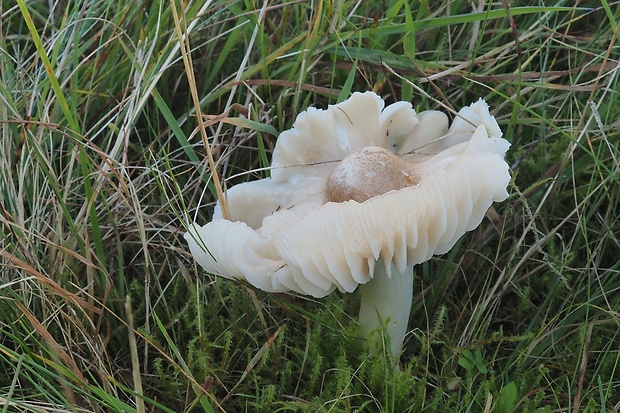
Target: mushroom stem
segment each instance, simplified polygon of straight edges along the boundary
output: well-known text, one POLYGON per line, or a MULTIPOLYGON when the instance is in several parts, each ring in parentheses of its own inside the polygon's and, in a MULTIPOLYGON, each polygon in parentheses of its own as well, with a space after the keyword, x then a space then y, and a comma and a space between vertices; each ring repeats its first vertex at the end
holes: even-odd
MULTIPOLYGON (((413 294, 413 267, 408 266, 401 275, 392 264, 391 273, 389 278, 383 264, 380 260, 375 268, 372 280, 365 284, 359 286, 361 297, 359 320, 362 330, 362 337, 368 339, 373 331, 384 326, 389 341, 390 355, 396 362, 400 354, 407 329, 413 294)), ((370 345, 377 345, 376 341, 370 345)))

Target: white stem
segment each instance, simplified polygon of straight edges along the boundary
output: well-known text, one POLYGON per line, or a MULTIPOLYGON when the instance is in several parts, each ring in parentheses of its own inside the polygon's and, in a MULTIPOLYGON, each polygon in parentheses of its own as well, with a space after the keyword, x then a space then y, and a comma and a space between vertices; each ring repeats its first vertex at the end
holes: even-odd
POLYGON ((407 327, 412 302, 413 288, 413 267, 407 267, 403 273, 399 273, 393 265, 391 269, 391 278, 388 278, 383 263, 380 259, 375 268, 373 278, 370 282, 359 286, 361 297, 359 319, 362 329, 363 338, 367 339, 372 332, 384 324, 386 332, 390 342, 391 357, 396 361, 399 357, 407 327))

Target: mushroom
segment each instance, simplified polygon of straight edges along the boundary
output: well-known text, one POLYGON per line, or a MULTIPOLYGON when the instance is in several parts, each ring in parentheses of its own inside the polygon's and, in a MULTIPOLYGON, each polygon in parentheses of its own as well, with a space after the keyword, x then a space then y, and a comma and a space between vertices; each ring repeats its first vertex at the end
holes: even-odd
POLYGON ((399 357, 406 332, 413 293, 413 266, 450 250, 462 235, 478 226, 492 203, 506 199, 510 174, 504 156, 509 146, 485 102, 481 100, 461 110, 450 127, 446 114, 438 111, 425 111, 417 114, 409 102, 397 102, 384 108, 384 102, 375 92, 353 93, 348 100, 324 110, 310 108, 298 116, 292 128, 279 136, 274 150, 270 178, 236 185, 227 191, 230 219, 223 219, 218 203, 212 221, 203 226, 191 223, 185 236, 194 259, 210 273, 233 279, 241 279, 267 292, 291 291, 320 298, 336 290, 353 293, 359 286, 361 297, 359 323, 365 337, 380 326, 385 326, 392 356, 399 357))

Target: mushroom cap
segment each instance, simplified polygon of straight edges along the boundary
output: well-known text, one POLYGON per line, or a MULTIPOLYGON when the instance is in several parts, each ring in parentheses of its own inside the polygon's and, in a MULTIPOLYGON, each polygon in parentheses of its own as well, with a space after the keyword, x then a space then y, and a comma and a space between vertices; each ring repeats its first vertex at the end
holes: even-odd
POLYGON ((446 116, 442 112, 428 111, 417 114, 408 102, 398 102, 384 108, 383 99, 371 92, 353 94, 348 100, 324 110, 311 108, 299 115, 291 129, 281 134, 275 147, 270 178, 238 185, 226 192, 232 220, 224 220, 217 206, 212 221, 203 226, 192 224, 185 236, 195 260, 209 272, 233 279, 243 279, 263 290, 272 292, 293 291, 321 298, 335 289, 350 292, 372 279, 375 266, 380 259, 390 275, 392 265, 401 273, 409 266, 421 263, 452 248, 462 235, 478 226, 492 203, 506 199, 510 174, 504 156, 509 146, 483 100, 463 109, 450 127, 446 116), (420 180, 416 185, 386 192, 363 201, 328 202, 325 195, 327 181, 339 162, 352 152, 367 146, 385 147, 413 166, 420 180))

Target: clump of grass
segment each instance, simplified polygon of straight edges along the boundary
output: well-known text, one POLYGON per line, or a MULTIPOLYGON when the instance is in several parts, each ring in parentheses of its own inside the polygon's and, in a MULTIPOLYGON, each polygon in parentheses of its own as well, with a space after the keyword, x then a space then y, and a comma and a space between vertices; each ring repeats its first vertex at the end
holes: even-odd
POLYGON ((575 2, 521 7, 507 2, 467 4, 460 2, 251 2, 245 1, 165 3, 108 2, 18 2, 0 6, 0 131, 4 146, 0 154, 0 398, 4 411, 495 411, 618 411, 618 394, 620 279, 618 272, 619 105, 617 60, 618 12, 604 0, 598 8, 581 8, 575 2), (324 106, 345 99, 352 91, 373 89, 389 100, 412 100, 417 110, 459 108, 482 96, 489 102, 512 145, 509 156, 514 178, 509 201, 494 207, 479 230, 465 236, 453 251, 418 268, 410 330, 399 370, 394 370, 380 354, 366 354, 355 337, 354 298, 334 294, 321 301, 290 295, 270 295, 199 271, 188 254, 181 235, 188 220, 208 221, 218 192, 206 155, 209 147, 224 187, 264 176, 278 132, 290 127, 296 115, 310 105, 324 106), (200 139, 196 113, 205 115, 207 141, 200 139), (179 42, 179 30, 187 42, 185 54, 179 42))

